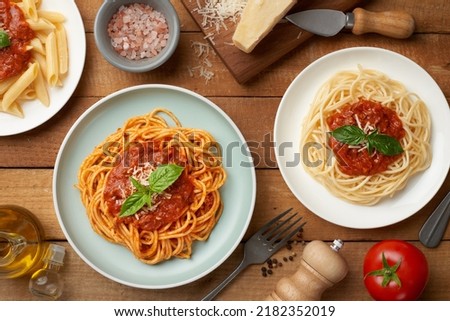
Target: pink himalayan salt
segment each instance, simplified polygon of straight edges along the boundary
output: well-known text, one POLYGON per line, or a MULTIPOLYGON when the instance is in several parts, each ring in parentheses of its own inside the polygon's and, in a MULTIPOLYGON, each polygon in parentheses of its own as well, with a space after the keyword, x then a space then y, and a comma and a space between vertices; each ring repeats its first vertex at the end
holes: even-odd
POLYGON ((111 39, 112 47, 122 56, 132 60, 138 60, 146 58, 151 58, 157 56, 163 49, 167 45, 167 41, 169 37, 169 29, 165 18, 163 14, 155 10, 149 5, 138 3, 127 5, 123 5, 119 8, 118 12, 114 14, 108 25, 108 33, 111 39))

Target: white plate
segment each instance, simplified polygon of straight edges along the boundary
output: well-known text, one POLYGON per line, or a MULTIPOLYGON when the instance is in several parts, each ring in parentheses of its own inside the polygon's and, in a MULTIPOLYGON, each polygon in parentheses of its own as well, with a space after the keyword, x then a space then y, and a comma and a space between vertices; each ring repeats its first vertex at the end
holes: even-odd
POLYGON ((282 176, 293 193, 309 210, 326 220, 339 225, 352 228, 375 228, 393 224, 410 217, 430 201, 442 184, 448 172, 450 163, 450 113, 448 104, 441 90, 428 73, 413 61, 397 53, 379 48, 358 47, 341 50, 327 55, 314 62, 302 71, 290 85, 281 102, 275 119, 274 134, 276 157, 282 176), (320 86, 337 72, 350 69, 357 70, 357 64, 361 64, 363 68, 375 69, 404 84, 409 91, 416 93, 425 101, 431 115, 432 127, 431 141, 433 154, 431 166, 425 171, 410 179, 405 189, 373 206, 360 206, 349 203, 332 195, 327 189, 305 172, 299 161, 301 125, 320 86))
POLYGON ((86 52, 86 46, 85 31, 82 19, 74 0, 43 0, 41 8, 45 10, 58 12, 64 15, 66 18, 64 25, 66 29, 69 53, 69 70, 66 79, 63 80, 63 87, 49 88, 50 105, 47 107, 42 104, 38 100, 28 101, 21 104, 24 112, 24 119, 20 118, 4 113, 0 113, 0 136, 7 136, 22 133, 32 129, 44 123, 52 117, 64 106, 71 96, 76 88, 80 79, 84 67, 86 52))
POLYGON ((102 99, 86 111, 71 128, 63 142, 57 157, 54 173, 53 184, 54 203, 59 222, 70 244, 85 262, 101 274, 113 280, 130 286, 142 288, 169 288, 189 283, 207 274, 217 267, 235 250, 245 233, 252 216, 256 195, 256 184, 255 171, 250 153, 242 135, 234 123, 219 107, 196 93, 177 87, 162 85, 143 85, 122 90, 102 99), (224 206, 222 216, 206 242, 194 242, 192 258, 187 260, 173 259, 153 266, 145 264, 136 259, 130 251, 120 245, 110 243, 94 232, 90 225, 78 191, 74 186, 77 182, 77 173, 84 158, 109 135, 116 131, 130 117, 146 114, 157 107, 163 107, 172 111, 185 127, 205 129, 213 135, 223 150, 223 164, 227 174, 227 181, 220 191, 224 206))

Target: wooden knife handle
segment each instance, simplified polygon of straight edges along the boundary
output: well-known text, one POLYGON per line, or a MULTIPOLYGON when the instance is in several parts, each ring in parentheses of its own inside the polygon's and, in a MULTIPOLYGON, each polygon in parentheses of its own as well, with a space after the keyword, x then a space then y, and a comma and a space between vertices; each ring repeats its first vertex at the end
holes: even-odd
POLYGON ((357 8, 353 10, 354 18, 354 25, 352 32, 357 35, 368 33, 377 33, 386 36, 399 39, 405 39, 412 35, 415 28, 415 22, 413 16, 408 13, 400 11, 371 12, 361 8, 357 8))

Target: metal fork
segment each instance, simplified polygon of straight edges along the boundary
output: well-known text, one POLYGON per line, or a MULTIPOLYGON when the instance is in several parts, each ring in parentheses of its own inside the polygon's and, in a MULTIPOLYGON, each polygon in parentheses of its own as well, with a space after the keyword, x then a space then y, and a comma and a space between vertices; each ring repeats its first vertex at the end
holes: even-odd
POLYGON ((287 244, 290 239, 302 229, 306 222, 303 223, 296 227, 297 223, 299 223, 302 217, 297 218, 294 220, 298 213, 294 213, 286 219, 282 220, 292 209, 292 207, 270 221, 258 230, 244 245, 244 256, 241 262, 233 272, 221 283, 201 300, 206 301, 211 300, 243 270, 250 265, 255 264, 261 264, 266 261, 282 247, 287 244), (286 226, 289 222, 290 224, 286 226))

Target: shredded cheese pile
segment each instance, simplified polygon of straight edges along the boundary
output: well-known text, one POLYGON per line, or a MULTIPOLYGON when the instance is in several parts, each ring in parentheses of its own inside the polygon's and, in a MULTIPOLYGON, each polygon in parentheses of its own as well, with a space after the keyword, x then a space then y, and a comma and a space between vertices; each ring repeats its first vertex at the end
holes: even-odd
POLYGON ((196 11, 203 17, 202 26, 208 28, 214 28, 216 32, 219 32, 223 27, 226 31, 228 29, 224 21, 228 19, 236 23, 237 23, 238 18, 242 12, 247 3, 247 0, 204 0, 204 5, 201 5, 201 1, 197 0, 197 8, 193 10, 196 11))
MULTIPOLYGON (((209 40, 214 45, 214 37, 215 33, 219 33, 221 29, 229 30, 225 22, 228 20, 236 24, 238 21, 241 14, 247 3, 247 0, 195 0, 198 6, 193 11, 198 13, 202 18, 202 27, 211 30, 204 38, 209 40)), ((188 67, 188 72, 191 77, 197 76, 204 78, 207 84, 214 76, 214 72, 210 70, 212 64, 208 57, 210 53, 216 54, 210 44, 195 41, 191 43, 191 47, 193 48, 195 53, 200 60, 199 64, 194 67, 188 67)))

